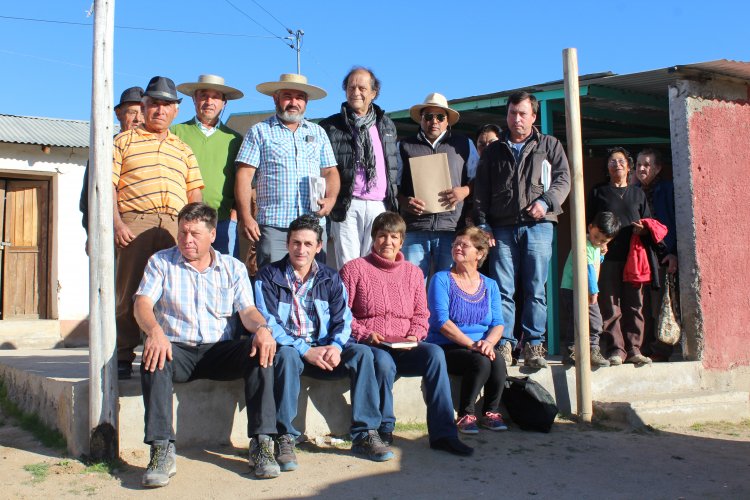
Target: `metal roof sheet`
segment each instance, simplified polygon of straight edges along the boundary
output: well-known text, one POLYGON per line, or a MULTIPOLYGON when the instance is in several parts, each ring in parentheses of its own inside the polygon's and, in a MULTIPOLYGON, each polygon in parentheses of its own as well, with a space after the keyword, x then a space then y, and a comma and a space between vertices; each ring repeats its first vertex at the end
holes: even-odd
POLYGON ((0 113, 0 142, 68 147, 85 148, 89 146, 90 134, 88 121, 73 120, 52 118, 6 115, 0 113))

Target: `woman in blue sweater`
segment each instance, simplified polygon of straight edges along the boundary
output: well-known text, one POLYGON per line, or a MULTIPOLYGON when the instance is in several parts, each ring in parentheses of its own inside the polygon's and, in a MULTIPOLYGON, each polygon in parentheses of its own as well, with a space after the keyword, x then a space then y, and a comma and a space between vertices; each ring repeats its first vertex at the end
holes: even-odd
POLYGON ((449 374, 462 376, 457 426, 459 431, 466 434, 478 434, 478 425, 493 431, 508 430, 498 410, 506 376, 506 365, 502 356, 496 355, 495 346, 502 336, 503 326, 499 289, 495 282, 477 271, 488 255, 489 243, 484 232, 475 227, 467 227, 457 233, 452 247, 453 267, 448 271, 443 271, 433 275, 428 292, 428 302, 430 313, 427 341, 440 345, 444 350, 449 374), (478 420, 475 411, 475 403, 482 388, 484 388, 484 403, 482 413, 478 420))

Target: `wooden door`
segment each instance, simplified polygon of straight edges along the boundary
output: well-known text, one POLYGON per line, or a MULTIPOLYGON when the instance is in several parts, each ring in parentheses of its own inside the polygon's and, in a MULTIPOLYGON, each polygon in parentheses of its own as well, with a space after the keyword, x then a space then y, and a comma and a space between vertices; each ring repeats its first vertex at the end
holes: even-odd
POLYGON ((3 256, 2 269, 2 319, 42 319, 47 317, 48 277, 48 256, 49 182, 38 180, 19 180, 5 179, 4 225, 2 233, 3 256))

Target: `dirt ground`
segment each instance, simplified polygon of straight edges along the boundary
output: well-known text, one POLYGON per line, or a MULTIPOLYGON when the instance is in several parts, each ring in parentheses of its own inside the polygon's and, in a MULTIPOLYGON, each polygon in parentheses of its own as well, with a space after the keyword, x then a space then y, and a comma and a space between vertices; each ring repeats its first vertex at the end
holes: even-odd
MULTIPOLYGON (((750 498, 750 421, 739 424, 707 424, 639 432, 602 426, 583 426, 561 419, 549 434, 529 433, 512 426, 510 432, 494 433, 486 431, 464 440, 476 448, 473 458, 459 458, 429 449, 423 429, 397 431, 394 446, 396 458, 388 463, 375 463, 352 456, 347 447, 305 444, 298 454, 300 468, 273 480, 256 480, 248 473, 245 450, 225 446, 212 450, 180 449, 178 441, 178 472, 167 487, 146 492, 152 498, 296 498, 319 497, 355 499, 426 498, 460 498, 477 497, 504 498, 609 499, 750 498)), ((0 498, 35 499, 82 497, 117 498, 143 498, 144 492, 139 482, 148 458, 146 448, 122 451, 122 463, 110 474, 42 446, 32 435, 16 426, 13 420, 0 415, 0 498)))

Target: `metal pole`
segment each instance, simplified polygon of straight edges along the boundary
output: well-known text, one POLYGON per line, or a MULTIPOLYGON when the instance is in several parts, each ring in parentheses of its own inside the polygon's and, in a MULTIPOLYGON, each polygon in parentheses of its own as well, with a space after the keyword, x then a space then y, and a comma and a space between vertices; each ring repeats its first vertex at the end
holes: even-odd
POLYGON ((96 460, 113 460, 119 456, 118 415, 118 387, 116 359, 116 335, 114 305, 114 270, 112 176, 113 122, 113 87, 112 83, 113 65, 114 0, 96 0, 94 4, 94 23, 90 153, 89 158, 89 234, 90 310, 89 331, 90 359, 89 411, 90 457, 96 460))
POLYGON ((583 164, 578 73, 577 52, 575 48, 563 49, 565 105, 566 109, 567 152, 570 166, 572 183, 570 200, 571 214, 571 234, 573 259, 575 346, 575 360, 577 408, 580 419, 584 422, 591 422, 592 416, 591 376, 590 363, 586 239, 585 205, 584 200, 583 164))

